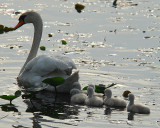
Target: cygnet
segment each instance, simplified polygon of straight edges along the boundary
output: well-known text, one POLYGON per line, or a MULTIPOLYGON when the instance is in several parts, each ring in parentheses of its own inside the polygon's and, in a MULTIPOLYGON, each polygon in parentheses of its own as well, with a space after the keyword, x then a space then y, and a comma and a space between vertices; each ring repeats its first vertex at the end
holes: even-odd
POLYGON ((126 103, 124 100, 116 98, 111 98, 112 96, 112 91, 109 89, 105 89, 104 93, 106 97, 104 100, 104 105, 108 106, 109 107, 118 107, 125 108, 127 104, 126 103))
POLYGON ((134 98, 135 98, 133 94, 131 92, 129 95, 129 103, 127 107, 127 111, 129 112, 143 114, 149 114, 150 112, 150 110, 147 106, 139 104, 134 104, 134 98))
POLYGON ((73 90, 72 88, 70 92, 71 96, 71 103, 76 104, 84 104, 87 97, 87 95, 81 92, 79 89, 73 88, 73 90))
POLYGON ((99 107, 103 106, 103 102, 102 98, 95 96, 94 95, 94 88, 92 87, 88 87, 87 90, 88 97, 85 101, 85 104, 88 106, 99 107))

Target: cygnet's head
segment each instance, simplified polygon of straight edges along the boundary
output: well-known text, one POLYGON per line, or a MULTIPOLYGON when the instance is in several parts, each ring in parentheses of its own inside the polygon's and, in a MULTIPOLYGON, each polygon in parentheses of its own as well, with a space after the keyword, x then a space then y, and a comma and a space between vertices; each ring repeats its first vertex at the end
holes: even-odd
POLYGON ((128 98, 129 96, 128 100, 130 101, 134 101, 135 98, 133 94, 131 93, 129 93, 128 98))
POLYGON ((87 90, 88 97, 90 98, 94 95, 94 91, 93 87, 88 87, 87 90))
POLYGON ((94 91, 95 89, 95 85, 91 84, 89 84, 88 87, 92 87, 93 89, 94 91))
POLYGON ((112 91, 109 89, 105 89, 104 93, 105 95, 106 96, 108 97, 106 98, 111 98, 112 94, 112 91))
POLYGON ((74 88, 70 90, 70 95, 72 96, 76 94, 80 93, 80 90, 76 88, 74 88))
POLYGON ((73 84, 73 88, 75 88, 81 90, 81 86, 79 82, 74 82, 73 84))

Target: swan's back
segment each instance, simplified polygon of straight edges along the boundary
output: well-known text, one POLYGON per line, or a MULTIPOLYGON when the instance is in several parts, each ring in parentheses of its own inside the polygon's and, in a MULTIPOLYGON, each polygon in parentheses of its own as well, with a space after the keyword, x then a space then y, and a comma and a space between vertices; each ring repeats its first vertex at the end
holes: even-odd
MULTIPOLYGON (((19 85, 28 88, 32 87, 32 88, 36 87, 40 86, 38 87, 44 86, 44 83, 42 83, 43 80, 49 77, 62 77, 65 79, 69 78, 72 72, 72 69, 76 68, 76 67, 73 61, 67 57, 65 56, 56 56, 52 58, 45 55, 42 55, 37 57, 32 59, 32 60, 28 62, 21 74, 19 75, 17 80, 18 80, 19 85)), ((75 81, 71 83, 77 82, 79 81, 75 79, 77 81, 75 81)), ((70 83, 69 81, 68 84, 70 83)))
POLYGON ((25 67, 24 71, 21 73, 25 72, 29 72, 29 71, 34 73, 38 75, 42 75, 43 76, 48 74, 52 72, 53 71, 57 70, 64 71, 75 69, 76 69, 76 67, 73 61, 69 58, 65 56, 57 56, 59 55, 52 57, 51 57, 44 55, 40 55, 42 56, 37 56, 39 57, 34 58, 30 61, 29 61, 25 67))

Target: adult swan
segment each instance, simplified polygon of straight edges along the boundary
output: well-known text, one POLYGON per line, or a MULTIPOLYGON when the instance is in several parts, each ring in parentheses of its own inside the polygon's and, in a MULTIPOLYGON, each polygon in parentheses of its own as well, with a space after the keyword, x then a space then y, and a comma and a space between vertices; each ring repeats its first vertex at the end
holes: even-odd
POLYGON ((64 84, 58 86, 57 88, 57 92, 62 92, 69 93, 72 88, 80 88, 80 84, 78 82, 79 76, 78 71, 77 71, 72 74, 72 69, 76 69, 76 67, 73 61, 69 58, 65 56, 57 56, 51 57, 44 55, 43 55, 36 57, 40 42, 42 34, 43 23, 41 17, 38 13, 31 11, 30 12, 26 12, 21 15, 19 19, 19 23, 14 27, 14 31, 15 30, 20 27, 24 24, 28 23, 32 23, 34 27, 34 36, 32 46, 29 54, 24 65, 21 70, 17 79, 19 86, 24 87, 22 88, 34 90, 36 91, 44 89, 44 88, 51 91, 55 91, 53 86, 46 86, 42 81, 47 78, 60 76, 58 77, 62 77, 67 80, 65 80, 64 84), (78 87, 76 86, 79 85, 78 87))

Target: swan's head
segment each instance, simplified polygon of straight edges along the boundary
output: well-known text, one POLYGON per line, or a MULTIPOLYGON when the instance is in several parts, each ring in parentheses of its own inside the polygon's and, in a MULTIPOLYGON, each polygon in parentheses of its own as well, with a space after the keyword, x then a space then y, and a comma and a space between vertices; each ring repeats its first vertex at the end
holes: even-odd
POLYGON ((43 20, 41 19, 40 15, 36 12, 32 11, 29 11, 24 13, 19 17, 19 22, 14 28, 14 30, 18 29, 18 28, 27 23, 33 23, 34 24, 43 20))
POLYGON ((134 97, 135 98, 133 94, 131 93, 127 96, 129 96, 128 100, 130 101, 134 101, 134 97))
POLYGON ((108 97, 106 98, 111 98, 112 94, 112 91, 109 89, 105 89, 104 93, 105 95, 106 96, 108 97))

